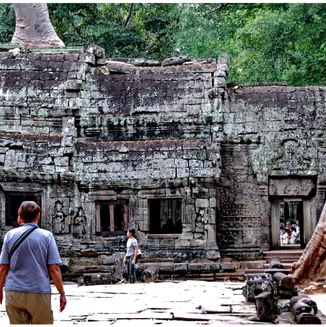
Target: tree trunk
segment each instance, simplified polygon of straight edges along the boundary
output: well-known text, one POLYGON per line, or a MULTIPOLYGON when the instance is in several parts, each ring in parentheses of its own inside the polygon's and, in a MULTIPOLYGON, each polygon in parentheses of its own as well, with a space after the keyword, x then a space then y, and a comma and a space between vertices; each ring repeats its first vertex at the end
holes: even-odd
POLYGON ((11 43, 20 45, 25 48, 49 48, 64 47, 65 45, 55 32, 49 17, 48 8, 46 3, 13 3, 16 19, 16 26, 14 34, 12 38, 11 43))
POLYGON ((126 27, 132 20, 134 13, 136 5, 135 3, 131 3, 129 10, 128 16, 124 24, 124 27, 126 27))
POLYGON ((300 258, 299 258, 297 262, 293 263, 292 268, 293 272, 292 275, 295 281, 295 284, 301 285, 305 285, 314 280, 319 276, 322 270, 322 265, 326 257, 326 203, 325 203, 318 223, 314 231, 312 236, 300 258))

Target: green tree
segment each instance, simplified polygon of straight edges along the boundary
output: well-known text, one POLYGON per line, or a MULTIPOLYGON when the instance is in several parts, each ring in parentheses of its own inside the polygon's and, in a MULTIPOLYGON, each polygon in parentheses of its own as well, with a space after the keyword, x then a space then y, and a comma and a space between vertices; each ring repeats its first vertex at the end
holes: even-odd
POLYGON ((325 27, 326 4, 220 4, 192 4, 184 6, 181 16, 179 32, 175 37, 177 47, 181 53, 197 58, 204 57, 216 57, 219 53, 228 52, 231 58, 231 68, 229 81, 240 83, 265 82, 285 82, 292 85, 325 85, 325 27))
POLYGON ((135 17, 135 25, 140 34, 143 36, 145 42, 145 46, 143 50, 143 55, 155 59, 162 59, 176 54, 175 43, 175 35, 179 28, 179 23, 181 12, 180 4, 149 4, 139 4, 135 17))
POLYGON ((85 4, 79 3, 74 3, 70 4, 49 4, 51 19, 58 33, 62 38, 67 46, 77 45, 86 46, 91 43, 95 43, 105 48, 107 56, 130 56, 139 54, 138 50, 142 43, 142 39, 135 29, 127 21, 130 6, 134 4, 103 4, 89 3, 85 4))
POLYGON ((10 42, 14 32, 15 28, 15 15, 14 10, 12 4, 0 4, 0 42, 3 43, 8 43, 10 42))
MULTIPOLYGON (((326 3, 283 3, 279 4, 249 3, 202 3, 198 4, 148 3, 54 3, 48 5, 51 19, 57 33, 67 46, 97 44, 105 48, 107 57, 144 57, 154 59, 162 59, 179 54, 197 58, 217 57, 221 52, 227 52, 231 58, 229 81, 237 83, 274 82, 285 82, 292 85, 325 85, 325 67, 326 3)), ((0 32, 1 42, 9 42, 14 30, 14 15, 10 4, 0 4, 0 32)))
POLYGON ((234 78, 239 82, 255 81, 256 82, 286 82, 293 85, 321 84, 325 84, 326 70, 325 42, 326 28, 324 23, 326 18, 325 6, 321 4, 292 4, 277 10, 259 10, 258 14, 247 22, 246 24, 235 33, 235 56, 233 59, 233 64, 234 78))
POLYGON ((182 6, 182 14, 181 14, 179 31, 175 37, 176 41, 176 46, 179 52, 198 58, 219 56, 218 54, 230 49, 229 45, 236 30, 242 25, 244 12, 241 9, 243 5, 237 4, 226 4, 187 4, 182 6), (235 14, 237 17, 235 20, 235 14))
POLYGON ((295 33, 294 44, 292 52, 292 59, 287 62, 288 67, 284 71, 284 80, 291 84, 310 85, 326 85, 326 4, 320 4, 294 4, 290 6, 289 17, 295 17, 295 33))
POLYGON ((95 43, 105 48, 107 56, 113 57, 118 56, 132 57, 143 56, 150 58, 163 58, 171 52, 174 44, 171 40, 176 24, 174 12, 177 5, 171 4, 144 4, 126 3, 114 4, 110 3, 106 4, 90 4, 75 3, 73 4, 49 4, 50 15, 57 32, 61 37, 66 45, 87 45, 91 43, 95 43))

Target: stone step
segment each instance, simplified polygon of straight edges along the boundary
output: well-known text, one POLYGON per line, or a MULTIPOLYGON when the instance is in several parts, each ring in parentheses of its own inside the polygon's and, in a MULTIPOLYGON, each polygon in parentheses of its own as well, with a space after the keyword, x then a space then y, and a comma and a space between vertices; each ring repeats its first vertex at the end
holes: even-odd
POLYGON ((294 258, 295 258, 296 261, 302 255, 303 251, 303 249, 299 249, 278 250, 273 250, 264 252, 264 256, 266 260, 270 261, 271 258, 276 257, 280 258, 281 259, 286 260, 294 258))
POLYGON ((172 258, 166 258, 156 257, 153 257, 149 258, 142 258, 138 260, 138 263, 144 264, 147 263, 158 263, 162 262, 163 263, 174 263, 174 259, 172 258))
MULTIPOLYGON (((281 263, 284 267, 284 269, 289 270, 293 269, 292 268, 292 266, 293 262, 286 262, 282 261, 281 263)), ((269 269, 270 267, 270 263, 265 263, 263 267, 263 269, 269 269)))
MULTIPOLYGON (((163 280, 168 279, 174 280, 179 279, 190 279, 209 280, 213 281, 220 280, 229 280, 244 281, 244 276, 243 271, 237 271, 237 265, 232 262, 218 262, 203 260, 205 261, 187 262, 177 263, 173 260, 157 258, 157 259, 150 258, 139 260, 139 264, 144 272, 148 271, 148 276, 153 279, 163 280)), ((112 264, 94 264, 94 261, 81 261, 79 264, 71 265, 64 271, 63 276, 65 281, 76 281, 81 284, 102 284, 115 283, 119 273, 112 264)), ((118 267, 118 269, 122 269, 124 267, 118 267)))
POLYGON ((302 254, 303 249, 299 248, 288 248, 290 249, 273 250, 264 252, 264 260, 259 260, 255 261, 241 262, 240 267, 244 272, 244 274, 248 274, 263 273, 270 271, 270 265, 272 258, 278 257, 280 259, 281 263, 284 267, 284 269, 289 275, 292 271, 292 264, 299 259, 302 254))
POLYGON ((268 251, 264 253, 264 257, 267 263, 271 263, 272 258, 278 257, 283 265, 287 264, 288 265, 293 265, 291 264, 295 262, 301 257, 303 250, 304 249, 298 249, 278 250, 268 251))
MULTIPOLYGON (((252 269, 248 269, 244 270, 244 274, 246 275, 251 274, 259 274, 268 272, 272 272, 271 271, 270 269, 263 269, 259 268, 255 269, 256 268, 250 268, 252 269)), ((289 274, 291 273, 292 269, 288 269, 286 268, 283 270, 289 274)), ((277 271, 279 271, 278 269, 277 271)))
MULTIPOLYGON (((301 257, 299 256, 291 255, 291 256, 289 255, 287 256, 281 256, 277 257, 282 261, 280 262, 292 262, 296 261, 301 257)), ((266 257, 266 261, 269 263, 272 261, 270 260, 276 256, 271 256, 273 257, 266 257)))
POLYGON ((243 271, 237 271, 235 272, 221 272, 202 274, 197 275, 195 274, 186 274, 185 276, 185 280, 194 280, 215 281, 245 281, 245 275, 243 271))
MULTIPOLYGON (((244 281, 247 274, 264 273, 270 271, 270 260, 274 257, 280 258, 286 272, 290 274, 292 270, 292 265, 301 255, 303 249, 293 249, 289 250, 267 251, 264 255, 264 260, 243 261, 235 262, 227 260, 218 262, 205 260, 201 261, 177 263, 172 259, 166 258, 143 258, 139 260, 139 264, 143 269, 149 271, 156 279, 180 279, 216 280, 227 281, 225 280, 237 281, 244 281)), ((114 266, 109 260, 107 265, 102 263, 95 264, 87 258, 76 266, 70 266, 70 275, 67 271, 64 275, 64 279, 78 280, 81 276, 90 283, 104 283, 112 281, 114 284, 114 266)))

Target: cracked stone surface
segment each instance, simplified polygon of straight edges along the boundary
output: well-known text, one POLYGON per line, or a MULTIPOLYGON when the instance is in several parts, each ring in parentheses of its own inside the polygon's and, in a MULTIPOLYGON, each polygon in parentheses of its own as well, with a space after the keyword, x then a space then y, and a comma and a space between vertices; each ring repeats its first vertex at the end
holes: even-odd
MULTIPOLYGON (((219 326, 223 324, 243 325, 250 324, 259 325, 263 322, 257 321, 255 305, 246 301, 242 293, 242 287, 245 283, 237 282, 178 281, 163 281, 165 282, 151 283, 121 284, 107 285, 79 286, 75 284, 66 284, 65 286, 68 302, 66 309, 61 314, 58 310, 59 301, 57 292, 53 287, 52 305, 55 320, 54 324, 62 326, 88 325, 95 326, 112 325, 117 327, 130 325, 130 319, 138 326, 144 327, 157 325, 178 327, 187 326, 219 326)), ((320 310, 318 314, 323 324, 326 323, 324 303, 326 298, 326 294, 315 294, 310 296, 317 304, 320 310)), ((286 312, 278 316, 278 324, 294 324, 291 314, 286 312)), ((9 321, 5 311, 4 304, 0 308, 0 316, 1 326, 9 325, 9 321)), ((280 304, 289 300, 280 300, 280 304)), ((263 323, 264 325, 273 323, 263 323)))

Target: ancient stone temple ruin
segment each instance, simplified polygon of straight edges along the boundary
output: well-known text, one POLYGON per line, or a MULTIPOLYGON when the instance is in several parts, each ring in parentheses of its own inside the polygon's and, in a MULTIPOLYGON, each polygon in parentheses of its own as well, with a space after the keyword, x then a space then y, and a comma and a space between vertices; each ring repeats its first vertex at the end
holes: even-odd
POLYGON ((291 87, 283 85, 227 85, 228 57, 223 55, 215 60, 155 63, 157 62, 106 59, 94 46, 85 51, 78 49, 35 50, 28 52, 1 51, 0 56, 0 210, 1 236, 16 225, 17 209, 22 200, 30 199, 40 203, 42 210, 41 225, 55 234, 63 258, 81 258, 84 254, 110 257, 125 250, 127 227, 135 226, 144 256, 148 258, 171 258, 179 262, 196 259, 217 260, 226 255, 238 259, 256 259, 265 250, 281 248, 280 230, 288 224, 296 223, 301 235, 294 245, 304 247, 311 236, 325 200, 326 190, 326 115, 324 87, 291 87))

